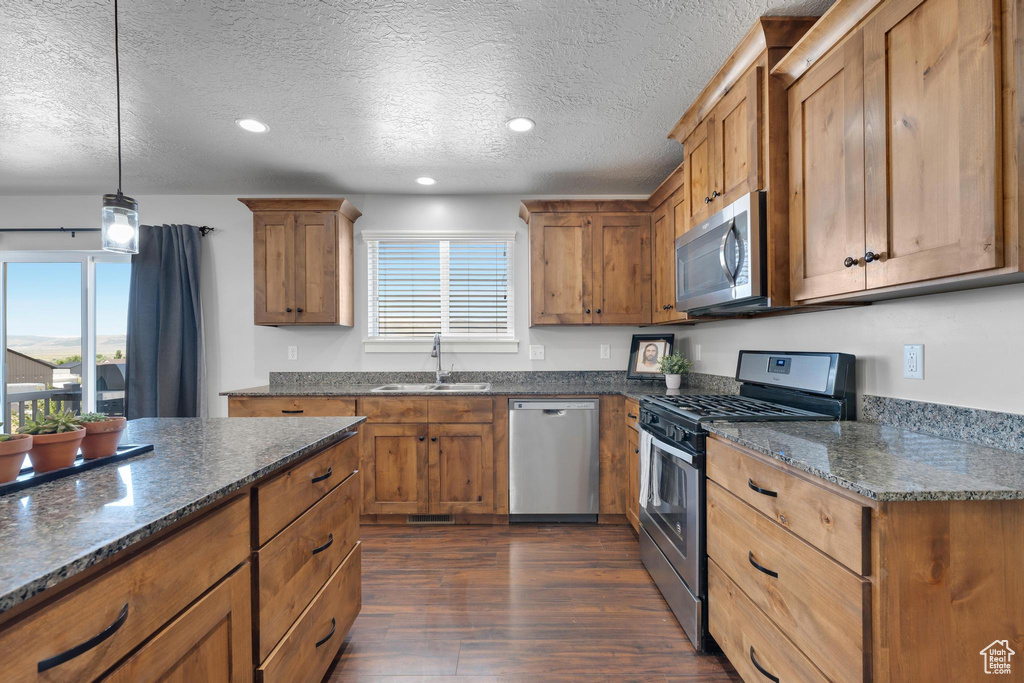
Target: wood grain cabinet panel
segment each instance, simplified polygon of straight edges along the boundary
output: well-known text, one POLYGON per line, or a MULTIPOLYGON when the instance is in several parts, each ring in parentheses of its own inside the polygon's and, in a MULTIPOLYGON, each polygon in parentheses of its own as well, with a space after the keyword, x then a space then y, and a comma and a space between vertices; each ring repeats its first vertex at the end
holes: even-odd
POLYGON ((688 230, 712 214, 712 203, 717 198, 712 196, 714 189, 713 149, 714 145, 714 121, 709 119, 697 126, 684 143, 685 165, 684 180, 686 219, 686 230, 688 230))
POLYGON ((531 276, 531 324, 586 324, 592 322, 593 270, 593 232, 591 216, 579 213, 534 214, 530 219, 531 276))
POLYGON ((107 683, 144 683, 159 681, 165 683, 192 683, 196 681, 246 683, 253 680, 251 626, 250 566, 246 564, 238 569, 165 627, 140 649, 103 679, 107 683))
POLYGON ((864 180, 863 41, 859 31, 826 58, 818 62, 789 90, 790 170, 790 286, 793 300, 801 300, 859 291, 865 288, 864 237, 864 180))
POLYGON ((627 485, 626 514, 628 522, 635 532, 639 533, 639 435, 634 429, 626 428, 626 471, 627 485))
POLYGON ((363 441, 364 454, 363 459, 363 514, 413 514, 429 512, 428 467, 428 424, 372 424, 365 427, 363 441))
POLYGON ((651 259, 650 216, 645 213, 625 213, 621 214, 598 214, 593 217, 592 233, 594 241, 592 252, 593 264, 593 322, 600 324, 642 324, 651 322, 651 259))
POLYGON ((303 323, 336 323, 338 318, 339 270, 337 266, 338 260, 339 238, 336 214, 325 212, 296 212, 295 217, 295 250, 296 254, 295 275, 296 285, 295 289, 296 321, 303 323))
POLYGON ((675 316, 675 259, 674 242, 675 238, 674 217, 672 211, 671 200, 667 200, 651 213, 652 253, 652 278, 651 321, 655 323, 670 322, 675 316))
POLYGON ((431 424, 430 429, 429 464, 430 513, 489 513, 493 511, 494 476, 493 431, 491 424, 431 424))
POLYGON ((884 256, 866 266, 867 287, 876 288, 995 268, 1003 264, 1001 153, 1000 3, 993 0, 889 0, 864 23, 866 152, 866 250, 884 256))
POLYGON ((430 423, 490 423, 494 420, 493 402, 492 398, 455 397, 447 397, 443 398, 430 398, 428 404, 428 415, 430 423))
POLYGON ((356 399, 326 397, 255 397, 231 396, 228 403, 230 417, 278 417, 299 416, 303 417, 320 416, 356 416, 356 399))
POLYGON ((707 554, 829 679, 836 681, 863 681, 870 668, 870 582, 852 572, 776 524, 710 480, 707 485, 707 554))
POLYGON ((265 212, 254 215, 254 320, 256 324, 287 324, 295 322, 295 229, 295 214, 280 212, 265 212))
POLYGON ((762 187, 762 171, 760 137, 763 72, 760 67, 754 67, 747 72, 715 107, 712 117, 714 148, 712 156, 714 176, 712 193, 719 193, 711 205, 711 213, 716 212, 743 196, 762 187))
POLYGON ((365 416, 368 423, 405 423, 427 423, 429 418, 428 403, 428 398, 410 397, 365 397, 358 400, 358 411, 359 415, 365 416))

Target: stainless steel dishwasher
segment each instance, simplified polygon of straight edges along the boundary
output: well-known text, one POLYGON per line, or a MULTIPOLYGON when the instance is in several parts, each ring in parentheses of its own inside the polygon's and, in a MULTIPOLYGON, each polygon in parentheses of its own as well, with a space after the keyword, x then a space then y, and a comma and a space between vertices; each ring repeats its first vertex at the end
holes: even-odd
POLYGON ((510 399, 509 404, 509 511, 511 522, 596 522, 599 502, 599 400, 510 399))

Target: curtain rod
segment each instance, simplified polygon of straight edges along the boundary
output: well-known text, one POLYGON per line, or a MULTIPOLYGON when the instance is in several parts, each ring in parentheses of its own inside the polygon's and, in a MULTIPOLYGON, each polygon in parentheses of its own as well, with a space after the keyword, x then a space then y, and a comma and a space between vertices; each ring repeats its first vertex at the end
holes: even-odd
MULTIPOLYGON (((28 232, 51 232, 70 233, 74 239, 76 232, 96 232, 101 231, 101 228, 72 228, 60 227, 58 228, 0 228, 0 233, 15 232, 21 233, 28 232)), ((201 236, 205 236, 216 229, 208 226, 200 226, 199 229, 201 236)))

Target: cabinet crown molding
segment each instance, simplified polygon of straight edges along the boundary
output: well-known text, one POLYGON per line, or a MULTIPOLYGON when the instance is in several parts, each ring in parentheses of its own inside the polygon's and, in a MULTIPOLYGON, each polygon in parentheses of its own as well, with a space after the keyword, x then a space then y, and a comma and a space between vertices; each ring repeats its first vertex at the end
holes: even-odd
POLYGON ((350 201, 344 198, 326 198, 239 198, 240 202, 244 204, 253 212, 262 211, 338 211, 354 223, 362 214, 350 201))
POLYGON ((527 199, 521 201, 519 216, 525 223, 529 224, 530 215, 537 213, 645 213, 649 211, 647 201, 643 199, 630 200, 622 199, 596 200, 574 199, 548 200, 533 200, 527 199))

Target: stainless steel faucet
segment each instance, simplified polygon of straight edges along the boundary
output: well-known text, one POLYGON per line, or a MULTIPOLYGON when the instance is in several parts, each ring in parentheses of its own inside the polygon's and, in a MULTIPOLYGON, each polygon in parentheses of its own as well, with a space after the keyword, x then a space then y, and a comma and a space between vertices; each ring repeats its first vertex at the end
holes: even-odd
POLYGON ((433 340, 433 344, 430 356, 437 359, 436 373, 435 377, 437 383, 445 383, 450 377, 450 372, 442 370, 441 351, 441 337, 440 333, 435 333, 433 340))

